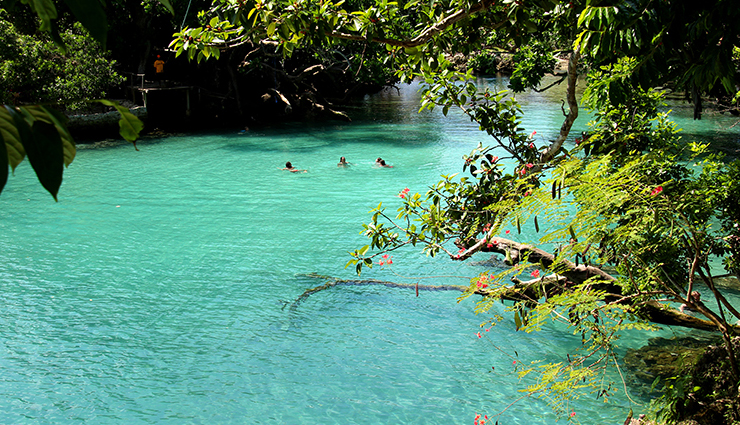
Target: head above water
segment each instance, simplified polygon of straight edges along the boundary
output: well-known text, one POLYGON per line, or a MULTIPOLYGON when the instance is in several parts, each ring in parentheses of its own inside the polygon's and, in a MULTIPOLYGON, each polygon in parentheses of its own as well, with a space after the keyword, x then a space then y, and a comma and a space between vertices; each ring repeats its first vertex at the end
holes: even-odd
POLYGON ((292 166, 291 162, 287 161, 289 162, 286 162, 285 167, 286 168, 290 169, 294 167, 292 166))

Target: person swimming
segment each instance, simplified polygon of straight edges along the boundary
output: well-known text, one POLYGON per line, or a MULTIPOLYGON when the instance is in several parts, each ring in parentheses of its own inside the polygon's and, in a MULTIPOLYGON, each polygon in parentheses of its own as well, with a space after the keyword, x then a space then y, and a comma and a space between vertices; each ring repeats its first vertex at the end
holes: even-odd
POLYGON ((280 169, 283 170, 287 170, 291 172, 307 172, 307 170, 299 169, 295 168, 289 160, 285 165, 285 168, 280 169))
POLYGON ((345 167, 350 165, 351 164, 346 161, 345 157, 342 156, 340 159, 339 163, 337 164, 339 168, 340 167, 345 167))
POLYGON ((379 158, 380 160, 378 164, 382 167, 389 168, 393 168, 393 166, 391 165, 387 165, 385 161, 379 158))

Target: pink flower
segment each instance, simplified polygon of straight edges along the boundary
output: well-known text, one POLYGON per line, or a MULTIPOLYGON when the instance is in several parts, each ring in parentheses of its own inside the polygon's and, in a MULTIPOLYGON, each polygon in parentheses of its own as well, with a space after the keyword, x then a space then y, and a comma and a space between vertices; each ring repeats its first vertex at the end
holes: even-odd
POLYGON ((377 263, 381 266, 385 265, 384 264, 384 261, 382 260, 381 260, 377 263))
POLYGON ((505 234, 509 234, 510 232, 510 230, 506 230, 505 233, 505 234))
POLYGON ((524 176, 526 173, 526 168, 522 168, 519 172, 521 176, 524 176))
POLYGON ((482 334, 481 336, 480 332, 477 333, 478 338, 482 338, 482 334))
POLYGON ((534 143, 531 142, 529 145, 529 148, 533 148, 535 147, 534 143))
POLYGON ((538 133, 535 131, 533 131, 530 137, 532 137, 536 135, 538 133))
POLYGON ((527 163, 526 166, 526 167, 530 169, 534 167, 535 166, 531 163, 527 163))
POLYGON ((536 278, 538 278, 540 275, 540 270, 537 269, 535 270, 531 273, 531 277, 532 276, 536 278))
POLYGON ((405 189, 401 191, 398 195, 398 197, 403 198, 405 198, 407 194, 408 194, 410 190, 409 188, 405 188, 405 189))
POLYGON ((526 191, 524 195, 525 197, 531 195, 532 192, 528 190, 529 191, 526 191))
POLYGON ((651 195, 654 196, 660 194, 663 190, 662 186, 657 186, 651 191, 651 195))
POLYGON ((512 364, 515 365, 517 365, 515 364, 517 363, 515 359, 512 364))
POLYGON ((570 417, 574 417, 576 414, 576 412, 571 412, 570 417))
POLYGON ((493 246, 493 244, 491 243, 489 243, 485 246, 488 248, 494 247, 493 246))

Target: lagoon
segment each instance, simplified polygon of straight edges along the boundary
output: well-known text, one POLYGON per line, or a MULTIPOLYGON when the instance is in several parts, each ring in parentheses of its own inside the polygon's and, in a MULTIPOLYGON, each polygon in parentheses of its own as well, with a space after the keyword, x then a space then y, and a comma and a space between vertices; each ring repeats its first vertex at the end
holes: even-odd
MULTIPOLYGON (((309 273, 352 279, 348 252, 366 244, 360 225, 369 220, 368 211, 382 202, 392 213, 400 204, 397 194, 405 188, 422 193, 442 175, 461 172, 461 157, 487 138, 463 116, 435 111, 418 114, 418 87, 413 85, 367 97, 350 109, 351 123, 291 124, 253 129, 241 135, 236 128, 208 134, 179 134, 141 140, 138 152, 126 143, 81 145, 74 163, 66 170, 58 204, 41 188, 26 160, 11 177, 0 198, 0 283, 4 301, 0 314, 0 417, 3 423, 28 424, 243 424, 366 424, 389 423, 439 424, 472 423, 476 413, 498 416, 499 423, 544 424, 567 423, 542 400, 526 398, 507 408, 527 382, 518 380, 514 369, 541 357, 557 362, 581 340, 554 326, 535 336, 515 331, 513 320, 506 320, 479 339, 476 334, 487 317, 473 314, 474 298, 459 302, 457 292, 424 292, 380 286, 339 286, 316 293, 291 308, 291 304, 306 290, 325 283, 309 273), (287 160, 308 173, 290 173, 279 170, 287 160), (382 157, 395 168, 374 168, 376 157, 382 157), (336 167, 343 155, 353 166, 336 167)), ((393 252, 393 266, 366 270, 361 277, 407 283, 465 285, 486 266, 427 257, 411 249, 393 252)), ((525 114, 524 127, 544 138, 553 137, 562 122, 557 93, 519 95, 525 114)), ((630 406, 638 413, 645 407, 630 403, 620 390, 608 403, 588 395, 568 407, 582 423, 622 423, 630 406)), ((697 124, 681 117, 676 117, 692 137, 720 139, 729 147, 738 144, 729 117, 706 118, 697 124)), ((642 346, 644 333, 625 337, 619 350, 642 346)), ((587 117, 582 112, 573 134, 585 129, 587 117)), ((506 80, 486 79, 480 83, 502 88, 506 80)), ((525 232, 519 238, 530 241, 535 236, 525 232)))

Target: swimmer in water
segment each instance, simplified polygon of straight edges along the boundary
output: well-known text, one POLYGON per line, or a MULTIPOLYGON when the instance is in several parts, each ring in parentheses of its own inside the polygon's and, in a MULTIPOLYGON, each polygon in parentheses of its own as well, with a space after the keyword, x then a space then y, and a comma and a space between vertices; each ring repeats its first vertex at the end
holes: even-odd
POLYGON ((338 162, 338 167, 345 167, 350 165, 351 164, 346 161, 345 157, 341 157, 339 163, 338 162))
POLYGON ((391 165, 387 165, 385 161, 381 159, 379 163, 380 166, 386 168, 393 168, 393 166, 391 165))
POLYGON ((298 169, 296 168, 288 161, 285 165, 285 168, 280 169, 282 170, 286 170, 292 172, 307 172, 307 170, 298 169))

